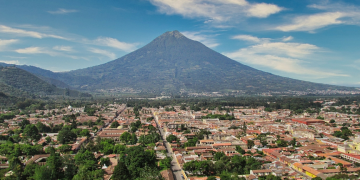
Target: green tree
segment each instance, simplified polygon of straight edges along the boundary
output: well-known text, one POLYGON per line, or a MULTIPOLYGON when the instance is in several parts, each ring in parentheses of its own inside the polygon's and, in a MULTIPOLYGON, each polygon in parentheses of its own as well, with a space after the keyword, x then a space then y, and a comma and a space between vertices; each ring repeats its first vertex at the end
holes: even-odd
POLYGON ((129 143, 133 144, 136 144, 138 140, 136 135, 134 132, 131 136, 131 142, 129 143))
POLYGON ((144 149, 142 147, 138 146, 127 148, 125 152, 127 155, 125 159, 125 162, 126 166, 128 169, 132 178, 136 179, 140 174, 143 170, 144 167, 147 166, 154 167, 155 165, 156 160, 156 156, 154 151, 148 151, 150 150, 144 151, 144 149))
POLYGON ((171 143, 175 141, 178 141, 178 138, 174 135, 170 134, 172 135, 170 135, 165 139, 170 143, 171 143))
MULTIPOLYGON (((287 147, 288 145, 288 144, 285 140, 281 139, 280 139, 276 141, 277 146, 280 147, 287 147)), ((295 142, 296 144, 296 139, 295 142)))
POLYGON ((245 154, 245 150, 240 147, 241 146, 236 146, 236 151, 240 153, 241 154, 245 154))
POLYGON ((64 153, 65 152, 71 151, 72 147, 72 146, 65 144, 57 148, 60 152, 64 153))
POLYGON ((112 122, 112 123, 110 127, 111 128, 118 128, 116 127, 120 126, 118 122, 116 121, 112 122))
POLYGON ((57 140, 61 143, 63 144, 71 142, 76 140, 77 136, 74 132, 73 132, 67 127, 62 127, 64 128, 60 131, 59 132, 58 137, 57 135, 57 140))
POLYGON ((46 143, 50 143, 52 139, 50 138, 52 137, 48 136, 45 138, 46 142, 46 143))
POLYGON ((122 135, 121 133, 120 140, 121 141, 124 143, 129 143, 131 141, 132 135, 128 132, 124 132, 122 135))
POLYGON ((119 161, 117 166, 115 166, 112 178, 114 180, 130 180, 132 179, 127 168, 125 164, 121 159, 120 161, 119 161))
POLYGON ((224 152, 216 152, 214 156, 214 160, 218 161, 219 160, 223 157, 226 156, 224 152))
POLYGON ((63 178, 64 172, 63 168, 62 159, 60 155, 61 154, 55 153, 53 152, 46 160, 46 166, 50 172, 50 179, 52 180, 59 179, 63 178))
POLYGON ((144 170, 140 172, 140 178, 139 176, 138 180, 164 180, 164 179, 161 175, 159 171, 154 167, 145 166, 143 169, 144 170))
POLYGON ((247 143, 248 149, 251 149, 255 144, 253 140, 247 140, 247 143))
POLYGON ((75 163, 75 161, 73 157, 74 156, 68 155, 64 155, 63 160, 63 164, 65 168, 66 166, 64 173, 64 178, 65 180, 69 180, 73 179, 74 175, 77 174, 78 168, 75 163))
MULTIPOLYGON (((26 126, 30 124, 30 121, 25 119, 26 120, 22 120, 19 124, 19 126, 22 128, 20 129, 25 129, 26 126)), ((14 115, 14 117, 15 117, 15 116, 14 115)))
POLYGON ((171 157, 167 157, 161 160, 160 161, 162 165, 163 165, 165 169, 167 169, 171 168, 171 164, 172 158, 171 157))
POLYGON ((51 177, 51 173, 47 167, 48 166, 38 166, 37 168, 36 166, 35 172, 33 178, 36 180, 52 180, 51 177))
POLYGON ((86 164, 84 165, 79 166, 79 169, 77 173, 73 178, 72 180, 102 180, 104 175, 104 171, 101 169, 99 169, 89 170, 88 166, 86 164))
POLYGON ((37 163, 31 162, 29 163, 25 166, 24 172, 23 170, 22 177, 23 179, 32 180, 37 180, 33 178, 33 177, 35 173, 36 167, 37 169, 39 165, 35 164, 37 163))
POLYGON ((32 124, 28 124, 28 126, 27 124, 24 130, 23 135, 24 136, 32 140, 38 141, 41 137, 41 135, 40 135, 38 130, 36 126, 32 124))
POLYGON ((43 133, 47 133, 51 132, 51 128, 50 127, 45 125, 39 121, 40 122, 37 122, 36 126, 39 132, 43 133))
POLYGON ((92 152, 85 150, 87 151, 80 153, 82 152, 77 153, 74 158, 75 159, 75 163, 78 165, 80 165, 86 163, 84 162, 88 160, 91 161, 96 161, 94 154, 92 152))
POLYGON ((80 136, 84 137, 85 135, 87 138, 91 137, 90 132, 88 129, 84 129, 80 132, 80 136))
POLYGON ((111 163, 109 158, 108 157, 106 158, 101 158, 100 161, 100 166, 103 166, 105 164, 107 166, 111 165, 109 164, 111 163))

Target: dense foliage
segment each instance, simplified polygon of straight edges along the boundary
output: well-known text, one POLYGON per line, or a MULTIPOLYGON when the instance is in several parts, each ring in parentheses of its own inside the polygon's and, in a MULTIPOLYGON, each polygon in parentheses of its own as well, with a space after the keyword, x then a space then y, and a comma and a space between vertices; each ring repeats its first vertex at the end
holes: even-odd
POLYGON ((247 157, 243 156, 244 157, 237 156, 229 157, 225 156, 225 154, 218 153, 214 157, 216 161, 217 160, 214 164, 212 161, 192 161, 185 163, 183 167, 185 171, 187 171, 192 174, 197 175, 207 175, 205 176, 221 175, 224 171, 227 172, 241 174, 249 174, 250 170, 259 169, 260 169, 262 163, 258 161, 251 157, 247 157))

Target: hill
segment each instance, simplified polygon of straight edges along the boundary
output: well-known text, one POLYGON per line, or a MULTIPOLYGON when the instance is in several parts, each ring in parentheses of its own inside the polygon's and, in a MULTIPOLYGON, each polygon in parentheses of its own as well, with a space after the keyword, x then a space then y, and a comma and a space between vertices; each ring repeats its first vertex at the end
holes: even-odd
POLYGON ((210 49, 199 42, 191 40, 187 38, 177 31, 173 31, 164 33, 145 46, 131 53, 113 61, 100 65, 83 69, 68 72, 62 74, 64 75, 78 78, 78 80, 67 81, 66 79, 60 79, 70 85, 82 89, 92 90, 105 89, 131 89, 140 90, 144 92, 177 92, 181 91, 200 92, 208 92, 234 90, 240 90, 256 92, 298 90, 306 90, 311 89, 315 90, 334 89, 354 89, 351 88, 314 83, 282 77, 258 70, 242 64, 210 49))
POLYGON ((258 70, 240 63, 212 50, 199 42, 191 40, 187 38, 177 31, 172 31, 165 33, 143 47, 120 58, 101 65, 67 72, 57 73, 31 66, 24 66, 18 67, 28 71, 49 82, 61 84, 64 87, 69 86, 79 90, 94 91, 117 91, 154 93, 205 92, 225 92, 235 90, 239 90, 253 93, 273 91, 278 91, 282 92, 291 90, 298 91, 321 90, 333 89, 342 90, 355 90, 355 88, 329 85, 298 80, 279 76, 258 70))
POLYGON ((79 92, 72 90, 66 89, 62 89, 58 88, 54 85, 49 84, 36 76, 24 70, 11 66, 6 67, 0 66, 0 91, 6 96, 27 97, 35 95, 45 96, 54 95, 61 95, 77 97, 83 94, 79 92))
POLYGON ((22 65, 17 65, 2 63, 0 63, 0 66, 7 67, 16 67, 22 69, 31 73, 35 75, 46 82, 60 88, 71 88, 70 86, 59 80, 58 81, 59 76, 58 74, 53 72, 49 70, 42 69, 34 66, 22 65))

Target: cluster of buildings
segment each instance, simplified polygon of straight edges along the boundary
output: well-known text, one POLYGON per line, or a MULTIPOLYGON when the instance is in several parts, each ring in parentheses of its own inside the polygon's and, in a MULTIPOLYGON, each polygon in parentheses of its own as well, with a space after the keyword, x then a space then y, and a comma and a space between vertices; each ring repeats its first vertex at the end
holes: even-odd
MULTIPOLYGON (((77 113, 76 121, 81 124, 76 128, 87 129, 91 132, 91 138, 112 138, 116 143, 120 143, 120 136, 125 132, 129 132, 131 124, 139 120, 143 124, 135 133, 138 138, 143 135, 147 135, 149 130, 146 126, 153 126, 163 131, 165 138, 173 135, 177 137, 178 141, 174 142, 159 141, 153 148, 156 152, 158 160, 166 157, 166 145, 171 146, 171 154, 181 168, 186 163, 192 161, 214 160, 214 153, 222 152, 227 156, 243 156, 252 157, 264 163, 261 168, 251 170, 249 174, 238 175, 250 180, 257 179, 261 176, 271 175, 291 179, 310 179, 316 177, 324 179, 340 173, 344 173, 350 175, 359 176, 360 168, 360 130, 359 126, 360 115, 335 112, 329 112, 330 107, 340 110, 343 106, 335 107, 327 102, 320 102, 324 105, 319 113, 313 113, 305 112, 301 114, 297 114, 287 109, 281 109, 270 112, 265 111, 265 107, 252 108, 244 107, 226 107, 232 110, 209 110, 193 111, 188 108, 182 111, 180 106, 173 106, 174 111, 165 111, 171 108, 142 108, 135 112, 133 107, 128 107, 124 104, 111 104, 106 106, 94 105, 97 110, 93 116, 88 116, 84 111, 83 107, 78 108, 68 107, 62 109, 44 110, 39 110, 29 116, 23 115, 18 115, 13 119, 5 120, 0 131, 4 135, 11 130, 16 130, 23 119, 28 119, 32 125, 41 122, 47 126, 52 127, 61 124, 70 124, 62 117, 77 113), (345 126, 352 134, 347 140, 333 135, 337 131, 341 131, 345 126), (232 115, 235 120, 221 120, 217 118, 203 118, 209 114, 216 115, 232 115), (199 140, 193 146, 187 147, 183 145, 195 139, 199 140), (118 122, 118 127, 110 127, 111 123, 118 122), (44 117, 38 116, 46 114, 50 116, 44 117), (240 146, 244 153, 238 151, 240 146), (100 116, 102 123, 98 124, 100 116)), ((114 154, 106 156, 112 161, 110 166, 103 167, 106 173, 104 179, 110 178, 117 163, 118 155, 114 154)), ((73 151, 78 150, 81 146, 86 144, 89 137, 79 137, 71 146, 73 151)), ((56 147, 62 146, 56 142, 57 133, 48 133, 36 143, 43 144, 48 135, 54 143, 49 145, 56 147)), ((25 162, 42 162, 48 155, 37 155, 25 160, 25 162)), ((188 172, 183 171, 184 178, 193 179, 206 178, 194 176, 188 172)), ((356 103, 344 107, 354 112, 360 107, 356 103)), ((173 178, 170 170, 162 173, 169 179, 173 178)), ((1 163, 0 168, 6 167, 6 163, 1 163)), ((106 157, 95 152, 97 157, 106 157)))
MULTIPOLYGON (((172 148, 178 163, 182 166, 187 162, 194 161, 213 160, 214 152, 223 152, 228 156, 250 156, 262 162, 266 162, 261 169, 253 170, 247 175, 241 175, 247 179, 258 179, 260 176, 271 175, 292 179, 310 179, 315 177, 319 177, 325 179, 339 173, 344 173, 350 175, 358 176, 360 171, 360 134, 359 123, 360 115, 335 112, 327 112, 330 106, 322 102, 324 105, 320 113, 312 113, 305 112, 301 114, 295 114, 289 110, 283 109, 271 112, 266 112, 264 107, 259 107, 255 109, 250 109, 246 107, 232 107, 233 111, 204 110, 197 112, 189 110, 180 110, 180 107, 174 107, 175 111, 168 112, 163 109, 151 109, 160 126, 164 129, 166 136, 175 135, 179 140, 179 142, 169 142, 172 148), (226 114, 233 115, 236 120, 204 119, 203 117, 209 114, 226 114), (192 147, 182 148, 185 143, 194 138, 199 138, 198 135, 203 130, 209 131, 211 134, 206 135, 192 147), (351 131, 353 135, 347 140, 334 136, 335 131, 342 131, 341 127, 345 127, 351 131), (236 149, 239 145, 246 153, 241 155, 236 149), (246 125, 246 132, 244 132, 244 122, 246 125), (286 141, 285 145, 279 144, 286 141), (295 145, 290 144, 295 141, 295 145)), ((359 107, 357 104, 346 106, 355 112, 359 107)), ((192 175, 188 173, 189 178, 195 179, 200 177, 191 177, 192 175)), ((344 107, 340 106, 334 109, 340 109, 344 107)))

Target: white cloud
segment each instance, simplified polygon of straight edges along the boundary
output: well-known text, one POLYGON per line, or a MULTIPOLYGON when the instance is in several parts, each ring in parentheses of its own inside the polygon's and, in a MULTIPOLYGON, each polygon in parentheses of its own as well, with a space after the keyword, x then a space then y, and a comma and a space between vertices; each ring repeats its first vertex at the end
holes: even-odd
POLYGON ((246 41, 255 43, 266 42, 267 42, 271 39, 267 38, 259 38, 254 36, 248 35, 235 35, 237 36, 233 36, 232 39, 234 39, 246 41))
POLYGON ((276 27, 274 29, 282 31, 307 31, 312 32, 317 29, 332 25, 346 24, 349 25, 360 25, 360 7, 355 5, 351 5, 340 2, 334 3, 331 1, 319 1, 319 4, 313 4, 308 6, 308 7, 316 10, 323 11, 318 13, 309 15, 301 15, 293 17, 290 22, 284 24, 276 27))
POLYGON ((73 52, 74 51, 71 46, 56 46, 52 48, 55 50, 69 52, 73 52))
POLYGON ((54 11, 48 11, 48 13, 53 14, 65 14, 78 12, 78 10, 74 10, 68 9, 59 8, 58 10, 54 11))
POLYGON ((22 65, 18 60, 0 60, 1 63, 9 64, 22 65))
POLYGON ((100 37, 93 41, 93 44, 102 46, 106 46, 118 49, 126 52, 130 52, 136 49, 137 43, 128 43, 119 41, 116 39, 108 37, 100 37))
POLYGON ((326 26, 345 23, 339 19, 343 18, 347 15, 341 12, 327 12, 325 13, 321 13, 313 15, 308 15, 296 17, 296 18, 292 20, 292 23, 285 25, 278 26, 274 29, 287 32, 290 31, 312 31, 326 26))
POLYGON ((282 40, 283 41, 285 42, 293 40, 293 37, 291 36, 287 36, 289 37, 283 37, 282 40))
POLYGON ((16 39, 12 39, 4 40, 0 39, 0 51, 2 51, 6 50, 8 45, 13 44, 19 41, 16 39))
POLYGON ((158 11, 165 14, 170 15, 178 14, 188 18, 199 18, 204 19, 206 23, 212 23, 218 25, 219 23, 230 22, 233 24, 246 18, 246 17, 250 17, 265 18, 280 11, 284 9, 273 4, 259 3, 250 3, 245 0, 149 0, 152 4, 158 7, 158 11))
MULTIPOLYGON (((244 63, 256 65, 263 66, 280 71, 297 74, 308 75, 312 75, 316 78, 322 78, 334 76, 348 76, 348 75, 340 73, 324 71, 304 66, 304 64, 309 63, 305 60, 311 55, 321 50, 322 49, 314 45, 308 44, 295 43, 277 42, 269 42, 257 41, 260 43, 244 48, 240 49, 234 52, 225 53, 223 54, 233 59, 244 63)), ((253 43, 257 40, 253 37, 253 43)))
POLYGON ((20 54, 46 54, 52 56, 60 56, 75 59, 81 59, 88 60, 88 58, 65 54, 58 52, 50 50, 44 47, 27 47, 29 48, 19 49, 18 49, 14 51, 20 54))
POLYGON ((2 25, 0 25, 0 33, 4 33, 13 34, 19 36, 30 37, 42 39, 40 38, 51 38, 62 39, 66 40, 67 39, 61 36, 50 34, 43 33, 32 31, 25 30, 21 29, 14 28, 2 25))
POLYGON ((47 52, 43 49, 45 48, 37 47, 29 47, 27 48, 14 50, 18 53, 25 54, 38 54, 45 53, 47 52))
POLYGON ((248 16, 252 17, 265 18, 272 14, 275 14, 284 9, 273 4, 260 3, 258 4, 254 4, 253 7, 252 5, 248 11, 248 16))
POLYGON ((115 59, 116 57, 117 56, 113 53, 105 50, 94 48, 90 48, 89 51, 93 53, 99 54, 109 57, 111 59, 115 59))
POLYGON ((272 42, 268 43, 264 43, 252 46, 251 48, 252 52, 258 53, 273 54, 285 55, 291 57, 297 58, 304 57, 308 55, 313 53, 315 50, 319 50, 320 48, 314 45, 309 44, 293 43, 275 42, 272 42))
POLYGON ((202 43, 208 47, 210 48, 214 48, 218 46, 219 45, 212 36, 201 34, 201 32, 196 32, 184 31, 186 32, 181 32, 183 35, 190 39, 201 42, 202 43))

